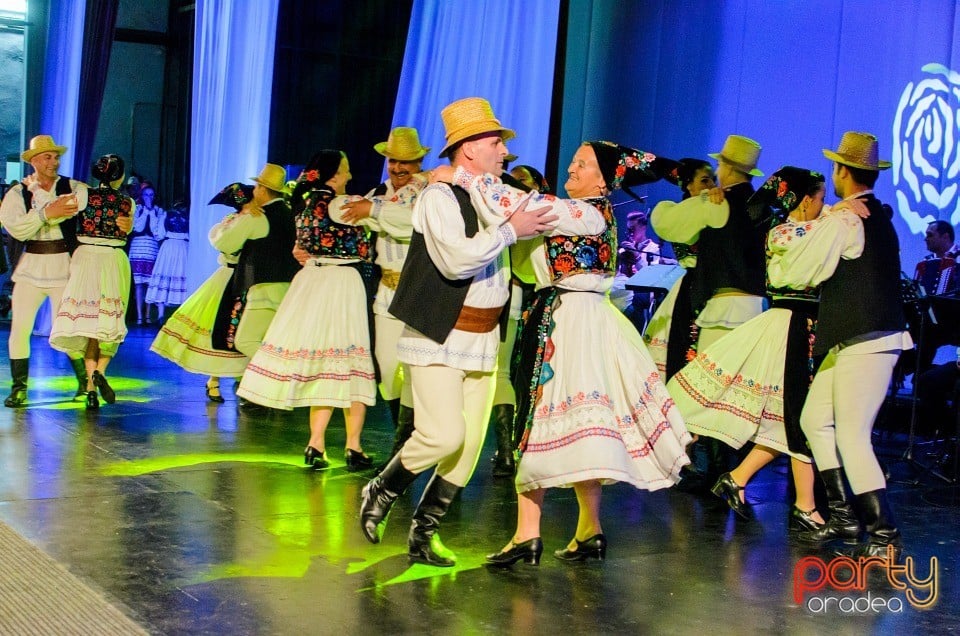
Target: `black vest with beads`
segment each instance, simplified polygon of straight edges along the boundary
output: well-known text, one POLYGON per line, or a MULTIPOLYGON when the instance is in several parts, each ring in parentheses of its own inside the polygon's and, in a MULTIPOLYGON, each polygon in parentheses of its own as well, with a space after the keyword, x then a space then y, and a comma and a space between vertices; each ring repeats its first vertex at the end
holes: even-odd
MULTIPOLYGON (((453 280, 444 277, 429 256, 422 233, 414 231, 411 238, 410 248, 406 257, 394 298, 389 308, 389 312, 404 323, 438 343, 443 343, 456 323, 473 278, 453 280)), ((469 194, 459 186, 450 186, 458 203, 465 227, 465 236, 470 237, 475 236, 479 229, 477 213, 471 204, 469 194)))
POLYGON ((840 259, 834 274, 822 285, 816 341, 814 347, 814 355, 822 355, 838 344, 864 334, 875 332, 892 332, 904 330, 906 326, 900 294, 900 265, 898 236, 892 222, 892 210, 871 194, 860 199, 868 208, 870 216, 863 221, 865 245, 861 256, 853 260, 840 259))

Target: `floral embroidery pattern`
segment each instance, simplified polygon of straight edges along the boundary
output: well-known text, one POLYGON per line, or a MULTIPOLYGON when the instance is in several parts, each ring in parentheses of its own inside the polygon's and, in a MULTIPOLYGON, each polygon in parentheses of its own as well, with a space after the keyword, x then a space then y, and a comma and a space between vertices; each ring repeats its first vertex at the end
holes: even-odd
POLYGON ((329 204, 335 196, 334 191, 325 185, 309 191, 305 196, 305 208, 296 218, 297 238, 297 245, 313 256, 368 259, 370 252, 370 238, 367 229, 363 227, 337 223, 329 217, 329 204))
MULTIPOLYGON (((523 418, 523 429, 514 455, 519 459, 525 451, 534 417, 534 408, 540 401, 543 391, 543 385, 553 377, 553 370, 549 363, 554 353, 554 346, 549 337, 555 324, 552 315, 559 292, 556 288, 550 287, 539 291, 530 306, 523 314, 521 334, 529 328, 528 323, 535 320, 535 345, 531 345, 532 352, 530 365, 531 371, 526 389, 526 394, 522 399, 518 399, 518 418, 523 418), (521 407, 525 405, 527 409, 525 413, 521 407)), ((519 346, 516 352, 513 366, 522 370, 526 367, 524 346, 519 346)), ((525 343, 528 338, 521 338, 525 343)), ((528 379, 524 375, 522 381, 528 379)))
POLYGON ((234 351, 236 350, 235 343, 236 332, 244 309, 246 304, 246 300, 247 293, 245 292, 235 299, 229 315, 229 322, 226 327, 226 336, 225 334, 226 345, 228 349, 234 351))
MULTIPOLYGON (((652 172, 649 165, 656 160, 656 156, 651 153, 630 150, 629 152, 621 153, 619 157, 618 164, 615 170, 615 175, 612 183, 608 185, 611 191, 618 189, 627 173, 627 169, 648 172, 652 172)), ((612 142, 606 141, 590 142, 596 144, 603 144, 618 149, 623 148, 612 142)))
POLYGON ((545 237, 546 257, 551 276, 551 281, 555 283, 570 275, 586 273, 597 274, 613 274, 615 270, 617 246, 616 222, 612 212, 612 207, 606 198, 588 199, 602 214, 606 222, 606 228, 602 234, 587 236, 567 236, 545 237))
POLYGON ((116 239, 127 239, 127 234, 118 228, 116 222, 118 217, 130 215, 132 209, 131 200, 117 191, 105 186, 89 190, 87 207, 78 213, 77 234, 81 236, 116 239))

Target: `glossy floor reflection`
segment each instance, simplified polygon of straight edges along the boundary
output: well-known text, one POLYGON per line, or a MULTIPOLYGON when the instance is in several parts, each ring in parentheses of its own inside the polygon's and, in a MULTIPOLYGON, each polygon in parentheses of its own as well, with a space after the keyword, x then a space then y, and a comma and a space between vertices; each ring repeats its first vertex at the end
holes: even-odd
MULTIPOLYGON (((317 473, 302 468, 302 449, 307 437, 306 412, 271 415, 239 413, 228 382, 224 382, 226 405, 207 403, 201 378, 183 372, 148 351, 154 331, 134 327, 108 376, 118 393, 118 402, 91 413, 65 399, 75 387, 66 359, 34 337, 29 409, 0 411, 0 518, 91 586, 106 593, 150 631, 168 634, 469 634, 906 633, 943 633, 960 630, 960 608, 956 566, 960 552, 960 495, 935 478, 923 475, 918 485, 909 483, 915 471, 898 459, 903 449, 897 436, 881 448, 893 473, 892 500, 919 576, 928 575, 930 556, 939 558, 939 599, 929 611, 913 609, 902 592, 870 582, 870 598, 901 599, 902 611, 846 612, 841 604, 821 613, 809 610, 810 592, 799 605, 793 597, 795 563, 806 553, 787 543, 787 464, 778 462, 761 473, 747 491, 758 518, 748 523, 736 521, 721 503, 672 491, 644 493, 620 485, 605 489, 603 514, 610 546, 607 561, 570 565, 548 556, 567 542, 577 522, 572 490, 549 493, 542 526, 546 553, 540 566, 491 571, 482 566, 484 554, 500 548, 511 535, 515 516, 512 484, 491 478, 486 449, 474 479, 444 522, 441 535, 460 560, 453 570, 407 565, 406 530, 425 477, 395 506, 383 544, 371 546, 360 535, 357 511, 360 490, 370 475, 347 472, 337 451, 344 443, 342 419, 337 415, 327 436, 334 466, 317 473)), ((368 452, 383 455, 392 437, 386 408, 381 404, 370 410, 363 443, 368 452)), ((818 595, 855 598, 866 595, 823 590, 818 595)))

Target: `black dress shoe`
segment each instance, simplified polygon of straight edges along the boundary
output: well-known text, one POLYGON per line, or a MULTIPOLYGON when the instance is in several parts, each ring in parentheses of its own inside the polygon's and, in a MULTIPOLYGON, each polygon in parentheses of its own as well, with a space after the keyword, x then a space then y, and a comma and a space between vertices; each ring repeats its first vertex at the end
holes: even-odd
POLYGON ((523 560, 526 564, 535 566, 539 565, 539 561, 543 551, 543 544, 540 537, 535 537, 518 544, 511 542, 511 547, 507 550, 487 555, 485 564, 500 567, 507 567, 512 565, 518 561, 523 560))
POLYGON ((350 470, 360 470, 369 468, 373 466, 373 459, 365 454, 361 451, 356 451, 349 448, 345 450, 345 457, 346 467, 350 470))
POLYGON ((816 512, 816 508, 809 511, 802 511, 794 505, 791 510, 790 517, 788 524, 788 532, 795 532, 813 531, 823 527, 825 523, 816 521, 813 516, 816 512))
POLYGON ((267 407, 238 396, 237 401, 237 406, 245 412, 248 413, 264 413, 267 411, 267 407))
POLYGON ((304 461, 306 465, 317 470, 324 469, 329 467, 329 463, 325 457, 325 453, 311 446, 307 446, 304 452, 304 461))
POLYGON ((722 474, 711 489, 711 492, 725 501, 730 508, 739 516, 744 519, 751 519, 750 506, 742 500, 739 495, 745 489, 735 482, 729 472, 722 474))
POLYGON ((225 400, 220 392, 219 386, 211 387, 208 385, 205 389, 207 399, 212 402, 220 404, 225 402, 225 400), (217 393, 213 393, 214 390, 217 393))
POLYGON ((583 541, 575 540, 577 545, 575 550, 564 549, 554 551, 555 558, 565 561, 582 561, 590 558, 600 560, 605 559, 607 546, 606 540, 604 534, 597 534, 583 541))
POLYGON ((110 386, 105 377, 99 371, 95 370, 93 373, 92 378, 93 383, 106 403, 111 404, 115 403, 116 397, 114 390, 110 386))
POLYGON ((97 392, 92 390, 86 393, 86 410, 95 410, 99 409, 99 402, 97 392))

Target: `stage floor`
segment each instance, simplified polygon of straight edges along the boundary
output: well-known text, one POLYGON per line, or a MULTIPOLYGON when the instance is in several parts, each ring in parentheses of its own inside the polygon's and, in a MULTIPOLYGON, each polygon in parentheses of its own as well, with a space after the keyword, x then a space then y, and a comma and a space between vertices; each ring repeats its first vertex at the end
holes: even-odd
MULTIPOLYGON (((167 634, 619 634, 761 633, 776 634, 957 633, 960 629, 960 584, 956 573, 960 547, 960 494, 930 474, 911 484, 915 470, 900 460, 901 439, 877 440, 892 472, 891 499, 919 578, 929 576, 931 557, 936 557, 939 588, 931 609, 915 609, 904 592, 872 580, 864 591, 839 592, 828 587, 794 599, 794 568, 807 552, 789 544, 786 529, 789 506, 785 461, 762 470, 747 491, 758 518, 739 522, 719 500, 669 490, 647 494, 619 484, 604 489, 603 518, 609 545, 607 561, 567 565, 549 555, 568 541, 576 525, 576 502, 570 489, 548 493, 542 529, 546 552, 540 566, 496 571, 483 567, 484 555, 505 545, 514 527, 515 499, 511 482, 491 478, 492 431, 474 477, 444 521, 440 534, 460 560, 451 570, 406 563, 406 536, 410 517, 427 477, 423 475, 394 508, 383 544, 366 543, 357 523, 360 491, 371 474, 346 472, 340 451, 344 442, 342 418, 336 414, 326 440, 334 466, 318 473, 303 468, 302 451, 307 438, 307 411, 263 415, 238 411, 230 383, 224 381, 225 405, 207 403, 203 378, 183 372, 148 350, 156 328, 134 327, 108 374, 119 401, 90 412, 67 399, 76 386, 65 357, 34 337, 28 409, 0 409, 0 519, 152 632, 167 634), (870 595, 873 609, 859 613, 853 603, 870 595)), ((386 406, 378 403, 368 414, 363 447, 380 458, 390 448, 392 433, 386 406)))

